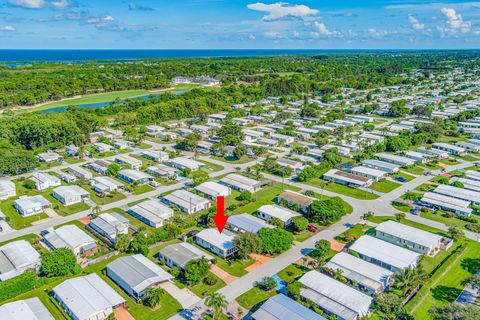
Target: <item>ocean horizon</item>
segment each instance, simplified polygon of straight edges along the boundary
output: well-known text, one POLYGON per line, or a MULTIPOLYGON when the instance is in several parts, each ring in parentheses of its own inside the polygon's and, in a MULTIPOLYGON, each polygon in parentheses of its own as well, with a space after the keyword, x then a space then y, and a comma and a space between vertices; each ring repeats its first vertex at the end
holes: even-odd
POLYGON ((452 51, 443 49, 435 50, 377 49, 0 49, 0 62, 6 63, 11 62, 55 62, 76 61, 99 60, 131 60, 144 59, 167 58, 180 58, 237 57, 271 56, 292 55, 333 54, 349 53, 388 52, 437 51, 452 51))

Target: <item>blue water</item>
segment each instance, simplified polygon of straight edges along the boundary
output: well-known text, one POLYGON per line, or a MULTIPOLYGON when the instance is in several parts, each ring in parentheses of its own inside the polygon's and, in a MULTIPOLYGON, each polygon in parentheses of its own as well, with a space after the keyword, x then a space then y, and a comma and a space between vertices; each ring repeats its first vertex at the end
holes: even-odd
POLYGON ((271 277, 274 279, 277 285, 276 290, 280 293, 287 294, 287 286, 286 282, 277 275, 275 273, 275 275, 271 277))
MULTIPOLYGON (((39 112, 44 113, 55 113, 62 112, 66 110, 67 110, 69 105, 74 105, 76 107, 80 109, 97 109, 106 107, 111 105, 113 103, 111 102, 106 102, 87 104, 74 104, 70 103, 70 104, 66 101, 66 105, 47 109, 39 112)), ((128 99, 130 100, 134 101, 139 100, 149 100, 154 99, 159 97, 163 94, 161 93, 159 94, 155 94, 140 96, 128 99)), ((180 95, 186 93, 182 91, 177 91, 179 92, 171 92, 172 94, 176 94, 180 95)), ((124 99, 120 101, 123 101, 128 100, 124 99)))
MULTIPOLYGON (((314 49, 214 49, 198 50, 188 49, 182 50, 178 49, 164 50, 157 50, 135 49, 129 50, 125 49, 115 50, 53 50, 47 49, 43 50, 37 49, 2 49, 0 52, 0 61, 3 62, 27 62, 31 61, 52 62, 56 61, 60 62, 91 60, 127 60, 157 58, 180 58, 203 57, 237 57, 260 56, 303 54, 319 54, 338 53, 361 52, 378 52, 381 50, 336 50, 314 49)), ((17 64, 13 63, 10 66, 14 66, 17 64)))

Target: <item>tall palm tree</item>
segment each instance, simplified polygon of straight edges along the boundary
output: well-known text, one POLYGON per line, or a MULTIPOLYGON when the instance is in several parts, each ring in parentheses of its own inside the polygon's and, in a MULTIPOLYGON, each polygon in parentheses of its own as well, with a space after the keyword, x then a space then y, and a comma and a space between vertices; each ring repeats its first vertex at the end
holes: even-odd
POLYGON ((404 269, 394 275, 394 284, 398 289, 402 290, 404 296, 407 296, 408 293, 416 289, 425 282, 428 278, 428 276, 421 267, 412 268, 410 267, 405 269, 404 269))
POLYGON ((227 302, 225 298, 222 294, 214 292, 209 294, 208 294, 205 299, 205 305, 210 308, 213 309, 213 320, 217 319, 216 318, 217 313, 227 306, 227 302))

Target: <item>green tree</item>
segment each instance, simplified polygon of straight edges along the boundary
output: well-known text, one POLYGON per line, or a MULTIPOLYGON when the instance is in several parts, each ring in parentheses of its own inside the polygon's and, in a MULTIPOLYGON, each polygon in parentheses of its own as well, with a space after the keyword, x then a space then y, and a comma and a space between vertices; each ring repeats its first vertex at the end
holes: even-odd
POLYGON ((329 225, 341 219, 346 213, 343 203, 342 199, 338 197, 335 197, 324 200, 318 200, 311 203, 308 208, 309 216, 312 220, 317 222, 322 225, 329 225))
POLYGON ((454 240, 461 240, 465 238, 465 234, 464 231, 457 226, 450 226, 448 230, 451 236, 454 240))
POLYGON ((422 268, 420 267, 413 268, 409 267, 401 270, 394 274, 394 286, 402 291, 405 297, 413 290, 414 290, 424 283, 428 279, 428 275, 424 272, 422 268))
POLYGON ((166 294, 165 290, 162 288, 148 288, 146 292, 146 296, 143 302, 145 305, 151 308, 158 308, 160 305, 162 297, 166 294))
POLYGON ((300 216, 296 216, 298 217, 295 217, 291 220, 294 231, 298 232, 306 230, 306 229, 308 225, 308 220, 304 217, 300 216))
POLYGON ((462 285, 466 286, 470 286, 474 289, 478 291, 480 291, 480 274, 475 274, 462 281, 462 285))
POLYGON ((36 185, 34 181, 30 180, 25 180, 22 184, 22 186, 26 188, 27 189, 31 190, 35 189, 36 185))
POLYGON ((190 173, 189 176, 193 181, 194 186, 197 186, 207 181, 208 181, 209 177, 208 173, 205 173, 207 172, 201 170, 197 170, 190 173))
POLYGON ((329 241, 327 240, 321 239, 315 243, 315 248, 310 254, 310 256, 314 258, 321 263, 323 263, 327 258, 331 250, 331 246, 329 241))
POLYGON ((189 261, 185 266, 184 269, 184 275, 185 279, 189 285, 193 285, 198 284, 201 280, 207 273, 209 269, 209 261, 203 257, 202 258, 189 261))
POLYGON ((480 310, 477 306, 471 305, 466 306, 462 304, 456 303, 451 303, 441 306, 434 306, 429 310, 429 314, 432 320, 476 320, 480 319, 480 310))
POLYGON ((119 234, 116 236, 115 243, 115 249, 121 252, 127 252, 130 245, 131 240, 131 236, 128 234, 119 234))
POLYGON ((398 222, 400 222, 406 218, 406 214, 402 212, 399 212, 395 214, 395 220, 398 222))
POLYGON ((268 228, 262 228, 258 233, 258 235, 262 241, 263 245, 263 252, 267 254, 271 254, 280 253, 287 250, 292 246, 293 240, 293 235, 289 232, 285 230, 277 228, 270 229, 268 228))
POLYGON ((217 315, 219 315, 218 319, 222 315, 218 313, 220 311, 227 306, 227 302, 225 298, 222 294, 215 292, 208 294, 207 295, 205 299, 205 305, 210 308, 213 309, 213 315, 212 320, 213 320, 217 319, 217 315))
POLYGON ((115 177, 117 176, 119 171, 121 170, 121 166, 119 164, 115 163, 111 163, 107 168, 107 175, 110 176, 115 177))
POLYGON ((253 196, 251 192, 246 190, 244 192, 243 190, 240 194, 236 199, 239 201, 251 201, 253 196))
POLYGON ((455 181, 450 184, 453 186, 459 188, 464 188, 464 184, 462 182, 458 181, 455 181))
POLYGON ((238 250, 238 256, 241 258, 246 258, 249 254, 254 253, 259 253, 262 251, 263 245, 262 241, 258 235, 248 232, 244 232, 246 233, 241 233, 236 236, 234 241, 234 245, 238 250))
POLYGON ((41 255, 41 270, 44 275, 49 278, 51 277, 64 276, 74 275, 80 273, 81 269, 77 262, 77 258, 74 254, 72 250, 65 248, 62 248, 46 252, 41 255))
POLYGON ((233 151, 233 154, 236 159, 240 159, 246 155, 247 153, 247 149, 243 145, 239 145, 235 147, 233 151))
POLYGON ((270 291, 276 288, 277 284, 275 280, 271 277, 263 277, 257 284, 257 286, 261 289, 265 291, 270 291))
POLYGON ((387 293, 386 292, 375 295, 373 308, 378 311, 382 313, 386 320, 392 320, 396 319, 398 315, 402 312, 403 308, 402 302, 401 298, 396 295, 392 293, 387 293))

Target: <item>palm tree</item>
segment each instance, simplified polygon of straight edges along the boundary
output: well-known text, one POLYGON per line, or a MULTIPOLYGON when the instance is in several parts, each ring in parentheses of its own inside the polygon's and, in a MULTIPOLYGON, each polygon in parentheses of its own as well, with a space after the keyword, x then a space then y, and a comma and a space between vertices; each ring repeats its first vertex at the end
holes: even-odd
POLYGON ((394 279, 395 285, 398 289, 402 290, 404 296, 407 296, 408 293, 416 289, 425 282, 428 278, 428 276, 421 267, 412 268, 410 267, 400 271, 394 275, 394 279))
POLYGON ((215 320, 216 316, 219 311, 227 306, 227 302, 225 298, 222 294, 215 292, 208 294, 205 299, 205 305, 210 308, 213 309, 213 318, 211 319, 215 320))
POLYGON ((96 206, 92 208, 92 212, 91 213, 92 217, 96 217, 99 216, 102 211, 102 207, 100 205, 96 205, 96 206))

